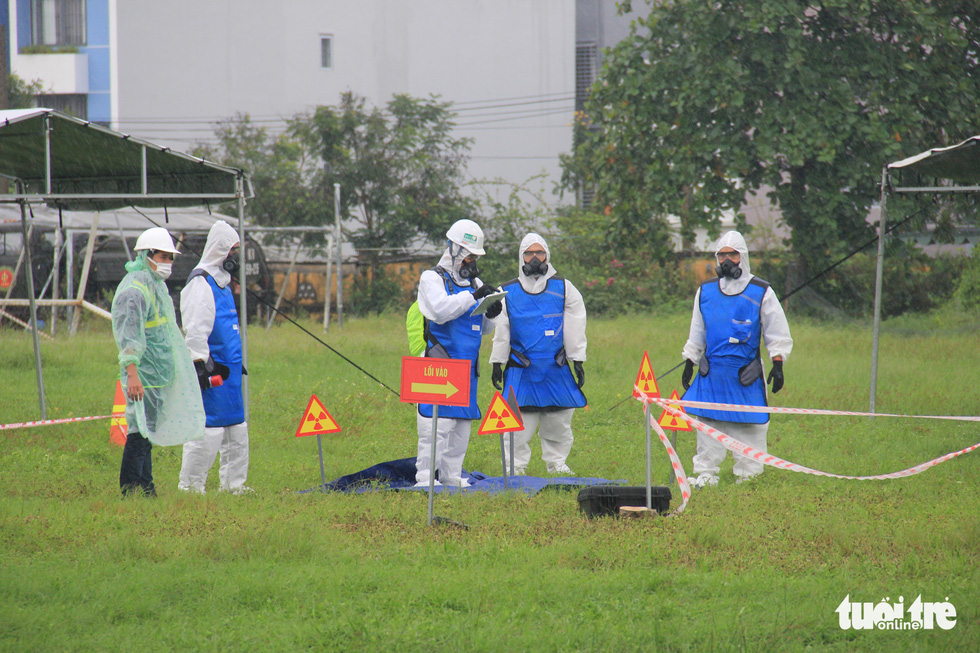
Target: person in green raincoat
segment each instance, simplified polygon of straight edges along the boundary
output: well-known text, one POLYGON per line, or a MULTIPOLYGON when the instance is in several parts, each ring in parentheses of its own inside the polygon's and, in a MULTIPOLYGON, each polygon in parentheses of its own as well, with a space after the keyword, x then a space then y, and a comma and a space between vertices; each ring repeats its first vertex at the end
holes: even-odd
POLYGON ((176 321, 174 308, 165 281, 169 277, 174 256, 179 253, 166 229, 157 226, 142 233, 135 244, 136 259, 126 264, 127 273, 115 292, 111 311, 114 337, 119 351, 120 378, 126 395, 127 438, 123 453, 119 481, 123 496, 136 493, 156 496, 152 473, 151 445, 176 445, 204 437, 205 415, 195 369, 176 321))

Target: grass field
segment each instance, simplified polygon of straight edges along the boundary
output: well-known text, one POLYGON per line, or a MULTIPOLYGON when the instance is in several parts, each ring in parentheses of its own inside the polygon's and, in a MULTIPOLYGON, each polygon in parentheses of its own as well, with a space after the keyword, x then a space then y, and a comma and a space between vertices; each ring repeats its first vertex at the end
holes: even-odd
MULTIPOLYGON (((297 493, 320 483, 316 439, 293 436, 312 392, 316 393, 343 428, 342 434, 322 437, 327 480, 388 460, 415 455, 414 409, 291 326, 250 329, 251 465, 248 484, 257 492, 241 498, 217 493, 216 467, 204 498, 177 492, 180 448, 153 448, 158 499, 120 499, 117 480, 121 450, 108 442, 108 420, 0 432, 0 651, 243 650, 476 650, 481 651, 980 650, 980 523, 976 490, 980 483, 980 452, 962 456, 914 477, 888 481, 835 480, 771 469, 753 483, 734 485, 729 457, 720 486, 696 492, 683 515, 647 521, 588 520, 579 512, 575 492, 436 497, 436 512, 470 528, 426 527, 426 497, 420 493, 377 492, 360 495, 297 493), (924 602, 950 602, 958 617, 951 630, 842 630, 835 611, 846 595, 854 602, 912 602, 919 594, 924 602)), ((676 365, 687 331, 688 314, 590 321, 586 387, 590 406, 575 413, 575 445, 568 464, 579 474, 642 483, 646 475, 641 405, 631 400, 612 408, 630 392, 644 349, 658 374, 676 365)), ((794 462, 828 472, 868 476, 903 469, 980 441, 977 423, 881 418, 776 416, 769 432, 769 451, 794 462)), ((887 322, 881 348, 877 411, 903 414, 980 415, 976 382, 980 356, 974 322, 946 317, 887 322)), ((800 323, 790 318, 796 344, 786 368, 787 386, 773 401, 775 405, 865 411, 868 407, 870 327, 800 323)), ((109 414, 117 371, 108 324, 92 321, 78 337, 42 343, 49 418, 109 414)), ((405 340, 402 316, 352 320, 323 337, 332 345, 397 391, 405 340)), ((30 338, 20 331, 0 329, 0 425, 39 417, 30 338)), ((498 475, 500 460, 498 437, 473 435, 465 468, 498 475)), ((666 481, 667 458, 654 440, 654 482, 666 481)), ((677 446, 689 472, 694 437, 681 434, 677 446)), ((679 370, 659 381, 664 395, 680 384, 679 370)), ((536 440, 530 474, 546 475, 536 440)), ((480 403, 489 404, 489 366, 485 364, 480 403)))

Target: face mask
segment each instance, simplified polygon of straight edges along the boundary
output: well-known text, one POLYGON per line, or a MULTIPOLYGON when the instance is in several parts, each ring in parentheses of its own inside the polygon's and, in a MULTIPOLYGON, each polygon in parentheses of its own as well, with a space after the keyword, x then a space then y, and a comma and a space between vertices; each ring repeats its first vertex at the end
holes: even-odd
POLYGON ((460 278, 465 279, 470 279, 479 276, 480 270, 478 269, 476 260, 469 262, 462 262, 459 273, 460 278))
POLYGON ((524 264, 521 269, 526 276, 539 276, 548 272, 548 264, 541 260, 535 257, 529 262, 524 264))
POLYGON ((170 277, 172 270, 172 263, 166 263, 154 262, 156 266, 156 269, 152 271, 154 275, 162 281, 166 281, 170 277))
POLYGON ((718 277, 736 279, 740 277, 742 273, 742 269, 733 261, 729 259, 725 259, 721 264, 715 267, 716 274, 718 277))
POLYGON ((237 254, 235 255, 231 255, 222 262, 222 268, 229 273, 232 277, 237 278, 240 266, 237 254))

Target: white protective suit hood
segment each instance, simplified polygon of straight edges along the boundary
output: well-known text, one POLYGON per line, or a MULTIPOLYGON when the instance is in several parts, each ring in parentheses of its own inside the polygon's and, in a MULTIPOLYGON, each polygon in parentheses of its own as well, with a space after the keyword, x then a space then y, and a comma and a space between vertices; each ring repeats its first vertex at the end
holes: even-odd
POLYGON ((220 220, 213 225, 210 229, 201 259, 195 269, 202 269, 210 274, 220 288, 225 288, 231 280, 231 275, 221 266, 232 248, 240 243, 238 233, 227 222, 220 220))
MULTIPOLYGON (((464 286, 470 285, 473 279, 464 279, 459 275, 463 259, 471 255, 471 252, 463 247, 449 242, 449 247, 442 255, 437 265, 450 273, 450 275, 457 284, 464 286)), ((474 288, 478 287, 474 284, 474 288)))
POLYGON ((537 294, 544 290, 547 284, 548 279, 556 275, 556 271, 551 262, 550 254, 550 250, 544 238, 538 234, 533 232, 526 235, 520 244, 518 265, 519 275, 519 280, 523 289, 530 294, 537 294), (523 267, 525 262, 523 257, 525 252, 530 248, 532 244, 539 244, 545 251, 545 261, 549 267, 543 275, 529 276, 524 273, 523 267))
POLYGON ((737 231, 729 231, 722 235, 717 242, 715 247, 716 265, 720 263, 717 256, 718 251, 726 247, 734 249, 740 254, 739 268, 743 271, 739 279, 720 278, 720 289, 727 295, 737 294, 743 291, 752 277, 750 268, 748 248, 743 236, 737 231))

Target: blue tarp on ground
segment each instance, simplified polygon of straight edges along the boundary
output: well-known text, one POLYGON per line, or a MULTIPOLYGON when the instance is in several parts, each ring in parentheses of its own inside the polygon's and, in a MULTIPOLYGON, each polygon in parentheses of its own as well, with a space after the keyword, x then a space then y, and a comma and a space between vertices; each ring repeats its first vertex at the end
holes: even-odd
MULTIPOLYGON (((506 488, 504 476, 490 477, 479 472, 468 472, 463 469, 463 476, 472 486, 468 488, 458 488, 443 486, 435 486, 435 492, 457 493, 519 491, 532 495, 548 487, 556 487, 562 489, 573 489, 590 486, 603 485, 624 485, 626 480, 612 480, 588 477, 569 477, 545 478, 526 476, 511 476, 506 479, 506 488)), ((389 489, 428 492, 428 486, 415 488, 416 459, 413 457, 380 463, 355 473, 341 477, 322 486, 322 490, 357 493, 375 490, 389 489)), ((315 488, 307 491, 314 491, 321 488, 315 488)))

